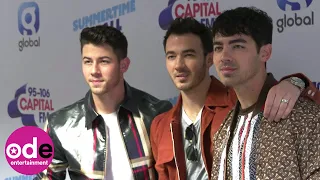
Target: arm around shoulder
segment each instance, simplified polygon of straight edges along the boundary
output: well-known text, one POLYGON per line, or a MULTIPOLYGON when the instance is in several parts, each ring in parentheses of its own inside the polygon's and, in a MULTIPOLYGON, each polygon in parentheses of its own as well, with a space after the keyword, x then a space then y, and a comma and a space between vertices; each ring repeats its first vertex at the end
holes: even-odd
POLYGON ((310 79, 305 75, 301 73, 294 73, 296 74, 291 74, 286 76, 280 79, 282 80, 279 81, 282 81, 289 78, 293 77, 297 77, 303 80, 305 84, 305 89, 302 91, 301 96, 304 97, 308 98, 315 102, 315 103, 320 104, 320 92, 310 79))
POLYGON ((57 136, 53 128, 51 128, 48 120, 47 119, 46 124, 44 130, 48 133, 52 140, 54 145, 54 156, 52 161, 48 168, 42 172, 36 175, 37 176, 33 179, 36 180, 48 179, 57 180, 64 180, 66 177, 66 170, 68 166, 68 162, 67 161, 61 145, 60 141, 57 136))

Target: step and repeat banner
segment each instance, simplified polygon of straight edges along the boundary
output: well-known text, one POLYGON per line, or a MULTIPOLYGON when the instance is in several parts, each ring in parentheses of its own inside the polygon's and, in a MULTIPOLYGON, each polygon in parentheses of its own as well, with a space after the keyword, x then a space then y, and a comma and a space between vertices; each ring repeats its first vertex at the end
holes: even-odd
MULTIPOLYGON (((167 99, 175 104, 178 93, 168 75, 165 66, 165 56, 162 44, 163 36, 171 21, 177 17, 192 16, 196 18, 202 23, 212 25, 216 17, 224 10, 241 6, 255 6, 268 12, 274 21, 273 52, 272 58, 268 63, 268 70, 273 72, 277 78, 296 72, 302 72, 314 81, 315 85, 319 88, 320 74, 318 70, 320 66, 320 61, 318 57, 320 37, 320 2, 315 0, 242 0, 238 1, 230 0, 164 0, 158 1, 136 0, 100 0, 90 1, 84 0, 70 1, 60 0, 52 1, 44 0, 38 1, 2 0, 0 4, 2 25, 0 29, 0 45, 1 57, 0 76, 1 80, 0 109, 1 124, 0 147, 3 151, 0 156, 0 179, 10 180, 17 179, 30 179, 34 177, 21 175, 13 170, 6 161, 4 150, 5 143, 9 135, 18 128, 24 126, 36 126, 43 127, 46 117, 51 113, 83 97, 88 89, 81 72, 81 59, 79 39, 79 34, 84 27, 105 24, 116 27, 126 35, 129 43, 128 55, 131 60, 129 71, 125 75, 126 80, 133 86, 148 92, 161 99, 167 99)), ((210 72, 215 75, 214 68, 210 72)))

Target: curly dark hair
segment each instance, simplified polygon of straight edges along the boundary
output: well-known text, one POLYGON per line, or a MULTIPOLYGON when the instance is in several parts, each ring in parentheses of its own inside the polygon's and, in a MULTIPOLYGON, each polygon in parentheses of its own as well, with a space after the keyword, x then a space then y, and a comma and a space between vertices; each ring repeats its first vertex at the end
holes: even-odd
POLYGON ((187 18, 176 18, 171 24, 166 33, 164 37, 163 44, 165 50, 168 37, 173 34, 176 35, 182 35, 186 34, 191 33, 199 37, 201 40, 205 56, 213 51, 212 34, 209 28, 195 19, 190 17, 185 17, 187 18))
POLYGON ((212 30, 213 36, 213 40, 216 34, 223 36, 232 36, 238 34, 242 34, 247 35, 252 37, 255 42, 257 47, 258 52, 262 46, 268 44, 272 44, 272 39, 273 27, 272 18, 267 15, 267 13, 255 7, 239 7, 234 9, 224 11, 221 15, 218 16, 213 24, 212 30))
POLYGON ((81 52, 84 45, 88 44, 92 44, 100 46, 107 45, 111 46, 116 54, 118 59, 121 60, 127 57, 127 53, 128 43, 126 38, 124 34, 120 31, 113 27, 104 25, 96 25, 98 26, 84 28, 81 33, 80 36, 81 52))

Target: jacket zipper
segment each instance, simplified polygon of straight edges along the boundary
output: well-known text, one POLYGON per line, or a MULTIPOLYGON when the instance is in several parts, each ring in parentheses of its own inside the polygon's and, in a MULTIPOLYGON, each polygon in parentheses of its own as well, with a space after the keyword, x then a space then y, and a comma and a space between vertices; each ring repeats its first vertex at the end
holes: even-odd
POLYGON ((106 124, 104 121, 105 129, 106 141, 104 151, 104 157, 105 155, 104 162, 104 166, 103 164, 104 170, 104 180, 106 177, 106 169, 107 155, 107 143, 109 142, 108 139, 109 138, 107 132, 106 124))
POLYGON ((97 116, 101 116, 103 120, 105 130, 105 134, 106 138, 105 141, 106 141, 104 149, 104 157, 105 157, 103 161, 104 163, 103 162, 104 176, 104 180, 106 176, 106 167, 107 155, 106 157, 107 152, 107 148, 108 136, 106 127, 106 123, 104 121, 103 117, 99 114, 93 109, 93 110, 96 115, 97 116))
POLYGON ((129 164, 130 162, 131 172, 134 179, 134 173, 133 173, 131 160, 129 158, 128 152, 126 146, 124 142, 123 133, 120 127, 119 118, 118 113, 117 113, 118 127, 120 130, 122 134, 121 133, 122 142, 124 146, 125 150, 126 148, 126 153, 129 164))
MULTIPOLYGON (((203 158, 203 153, 201 152, 205 150, 202 149, 204 147, 202 145, 204 144, 203 140, 203 136, 201 134, 202 130, 201 132, 202 128, 200 124, 200 148, 201 148, 200 154, 200 158, 202 158, 204 162, 205 158, 204 156, 203 158)), ((209 178, 209 170, 206 168, 208 168, 206 164, 205 165, 205 169, 207 173, 207 174, 209 178)))
POLYGON ((180 174, 179 169, 176 158, 175 150, 175 146, 173 134, 172 123, 170 123, 170 127, 172 140, 173 144, 173 150, 175 162, 176 168, 177 168, 178 178, 180 180, 180 174))

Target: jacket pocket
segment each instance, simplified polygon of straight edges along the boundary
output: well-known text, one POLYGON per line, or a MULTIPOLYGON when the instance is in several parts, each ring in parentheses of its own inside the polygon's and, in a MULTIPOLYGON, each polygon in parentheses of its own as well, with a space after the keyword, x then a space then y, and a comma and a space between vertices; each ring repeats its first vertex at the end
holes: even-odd
POLYGON ((170 132, 165 132, 161 137, 158 142, 158 159, 156 163, 157 164, 165 164, 169 162, 174 161, 173 143, 170 136, 171 136, 170 132))
POLYGON ((159 148, 158 155, 158 159, 156 163, 157 164, 165 164, 173 161, 174 159, 173 149, 167 148, 159 148))

